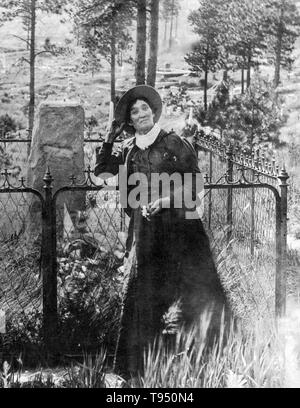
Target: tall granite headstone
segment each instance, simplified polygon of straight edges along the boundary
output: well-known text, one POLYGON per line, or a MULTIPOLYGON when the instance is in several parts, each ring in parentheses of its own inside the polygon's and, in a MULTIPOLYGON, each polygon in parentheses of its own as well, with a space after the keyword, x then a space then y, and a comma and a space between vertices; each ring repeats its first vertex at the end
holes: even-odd
MULTIPOLYGON (((81 183, 84 179, 84 109, 78 102, 55 102, 47 101, 40 104, 36 115, 30 154, 28 164, 27 181, 27 185, 39 191, 44 195, 44 187, 45 183, 43 179, 48 167, 53 178, 52 188, 53 194, 59 188, 70 184, 70 176, 74 174, 77 183, 81 183)), ((62 237, 64 206, 65 204, 73 221, 75 223, 77 211, 83 211, 85 208, 85 192, 74 191, 60 194, 57 204, 57 234, 62 237)), ((39 235, 41 218, 41 206, 39 201, 31 195, 31 203, 28 223, 26 230, 31 236, 35 235, 39 235)))

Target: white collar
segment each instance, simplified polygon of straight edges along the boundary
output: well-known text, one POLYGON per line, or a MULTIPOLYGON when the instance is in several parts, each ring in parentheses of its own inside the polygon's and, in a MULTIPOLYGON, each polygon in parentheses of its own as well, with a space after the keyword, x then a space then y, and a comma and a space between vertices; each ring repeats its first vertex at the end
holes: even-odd
POLYGON ((161 130, 160 126, 156 123, 155 123, 151 130, 148 133, 144 134, 138 134, 136 131, 135 136, 136 144, 139 148, 143 150, 147 148, 151 145, 153 144, 161 130))

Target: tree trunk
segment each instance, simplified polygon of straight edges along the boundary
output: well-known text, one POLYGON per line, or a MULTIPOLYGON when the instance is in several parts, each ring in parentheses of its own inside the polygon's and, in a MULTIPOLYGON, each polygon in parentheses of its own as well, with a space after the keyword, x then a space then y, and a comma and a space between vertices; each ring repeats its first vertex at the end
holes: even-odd
POLYGON ((204 84, 204 110, 207 111, 208 104, 207 101, 207 96, 208 80, 208 71, 209 70, 205 69, 204 84))
POLYGON ((173 28, 174 12, 174 0, 172 0, 171 13, 170 31, 169 42, 169 49, 171 49, 172 45, 172 40, 173 28))
POLYGON ((145 79, 146 57, 146 0, 138 0, 137 5, 137 31, 136 54, 136 64, 135 69, 136 83, 137 85, 141 84, 145 84, 145 79))
POLYGON ((228 81, 228 71, 226 68, 223 72, 223 81, 226 82, 228 81))
POLYGON ((250 53, 248 57, 247 68, 247 90, 250 86, 251 80, 251 55, 250 53))
POLYGON ((35 106, 35 40, 36 18, 36 0, 31 0, 30 9, 31 16, 30 17, 31 30, 30 41, 30 82, 29 86, 30 90, 29 109, 29 137, 31 140, 34 122, 35 106))
POLYGON ((164 34, 164 43, 166 43, 167 39, 167 25, 168 21, 169 20, 165 19, 164 34))
POLYGON ((115 88, 115 75, 116 55, 116 42, 115 33, 116 29, 115 24, 115 20, 113 17, 112 21, 111 30, 111 100, 115 107, 115 99, 116 95, 115 88))
POLYGON ((30 24, 27 24, 27 38, 26 49, 29 50, 30 44, 30 24))
POLYGON ((279 85, 280 79, 281 58, 282 48, 283 27, 283 18, 284 10, 282 5, 281 7, 281 12, 280 19, 277 30, 277 35, 275 53, 275 67, 274 78, 273 83, 275 88, 279 85))
POLYGON ((209 53, 209 47, 207 44, 206 55, 205 65, 204 76, 204 110, 207 111, 208 104, 207 103, 207 97, 208 79, 208 59, 207 57, 209 53))
POLYGON ((244 94, 244 68, 242 68, 241 71, 241 94, 244 94))
POLYGON ((157 64, 158 48, 158 41, 159 19, 159 0, 151 0, 151 17, 150 40, 150 48, 148 65, 147 78, 147 84, 155 87, 156 75, 157 64))
POLYGON ((178 33, 178 14, 176 14, 176 19, 175 32, 175 36, 177 39, 178 33))

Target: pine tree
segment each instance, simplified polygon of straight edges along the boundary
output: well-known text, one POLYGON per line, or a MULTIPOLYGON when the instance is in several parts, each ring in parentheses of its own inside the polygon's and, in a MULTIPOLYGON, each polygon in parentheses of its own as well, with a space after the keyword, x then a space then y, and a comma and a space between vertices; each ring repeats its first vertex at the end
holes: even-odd
POLYGON ((247 89, 250 85, 251 81, 251 69, 259 64, 260 59, 266 51, 267 47, 266 41, 265 20, 265 6, 264 1, 258 0, 249 0, 245 2, 244 0, 231 0, 230 15, 232 41, 230 45, 230 52, 234 59, 236 67, 242 70, 242 94, 244 90, 244 70, 247 70, 247 79, 246 77, 247 89))
POLYGON ((111 67, 111 101, 115 102, 115 79, 116 57, 118 51, 122 51, 128 48, 132 41, 129 30, 131 26, 134 13, 133 2, 122 0, 75 0, 72 13, 76 27, 81 27, 79 34, 82 44, 86 49, 86 57, 94 64, 99 63, 98 54, 108 61, 111 67))
POLYGON ((29 95, 30 93, 28 118, 29 136, 31 138, 34 123, 35 105, 35 74, 36 60, 38 56, 44 53, 55 53, 54 51, 46 50, 37 50, 36 41, 36 27, 38 15, 40 13, 50 13, 61 14, 68 0, 51 0, 47 1, 39 0, 2 0, 1 5, 2 11, 0 15, 0 23, 3 23, 7 21, 11 21, 19 17, 22 18, 25 29, 26 29, 28 38, 24 37, 17 37, 21 41, 25 42, 29 51, 29 58, 23 58, 23 60, 29 64, 30 68, 29 95))
POLYGON ((203 72, 204 74, 204 108, 206 111, 208 106, 207 99, 208 77, 209 72, 215 72, 223 67, 223 51, 221 40, 221 25, 217 23, 222 13, 221 0, 216 0, 209 2, 204 0, 200 0, 200 6, 198 10, 191 12, 188 18, 189 22, 192 24, 194 32, 199 35, 199 42, 193 45, 192 51, 185 56, 185 60, 191 67, 193 71, 199 74, 203 72))
POLYGON ((279 145, 279 130, 285 119, 281 112, 281 101, 270 83, 258 77, 254 77, 250 86, 244 94, 235 96, 230 100, 227 87, 221 84, 217 93, 207 112, 205 112, 200 108, 195 112, 195 116, 201 124, 219 130, 223 139, 245 149, 251 154, 256 147, 267 147, 270 151, 279 145))
POLYGON ((266 30, 268 34, 268 46, 269 56, 268 60, 275 66, 274 75, 274 86, 277 87, 280 81, 280 73, 281 67, 288 69, 290 69, 294 60, 292 54, 295 46, 295 42, 300 33, 300 16, 296 4, 290 0, 267 0, 266 6, 267 10, 265 25, 266 23, 266 30))
POLYGON ((177 20, 179 13, 180 8, 181 8, 179 0, 163 0, 162 3, 162 19, 163 17, 165 23, 164 32, 164 42, 167 43, 168 27, 168 23, 170 23, 168 44, 169 50, 172 46, 174 33, 174 26, 175 28, 175 33, 176 31, 176 24, 174 24, 174 17, 177 20))

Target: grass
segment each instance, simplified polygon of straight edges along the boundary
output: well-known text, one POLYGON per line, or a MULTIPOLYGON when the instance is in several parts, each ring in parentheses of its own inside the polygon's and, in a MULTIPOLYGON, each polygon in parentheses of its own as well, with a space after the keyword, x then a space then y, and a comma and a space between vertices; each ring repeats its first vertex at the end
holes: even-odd
POLYGON ((206 332, 209 325, 210 316, 207 314, 202 316, 199 322, 188 331, 181 330, 177 333, 175 350, 170 352, 161 337, 156 347, 149 348, 145 356, 145 374, 138 379, 138 385, 145 388, 166 388, 250 388, 279 387, 283 385, 282 373, 283 365, 282 351, 279 339, 274 328, 270 326, 269 320, 266 328, 265 322, 261 322, 248 332, 241 326, 235 327, 232 322, 228 333, 223 321, 219 337, 215 342, 211 349, 207 349, 206 332))
POLYGON ((96 356, 92 356, 87 354, 84 355, 83 364, 72 364, 70 368, 67 369, 67 375, 64 384, 65 388, 106 388, 105 375, 106 355, 105 351, 101 350, 96 356))
MULTIPOLYGON (((115 383, 107 381, 110 374, 106 362, 106 354, 104 350, 95 356, 85 355, 82 363, 74 363, 64 371, 58 384, 54 385, 53 377, 49 372, 46 378, 42 373, 33 380, 25 382, 25 386, 30 387, 46 385, 50 387, 74 388, 99 388, 121 386, 136 388, 260 388, 279 388, 285 386, 284 353, 284 344, 273 322, 267 321, 260 321, 248 331, 241 325, 231 324, 228 331, 222 322, 219 336, 209 350, 207 346, 206 335, 210 322, 210 315, 207 313, 202 315, 198 322, 187 331, 182 328, 176 334, 174 347, 170 350, 170 344, 162 334, 155 343, 144 354, 144 373, 132 379, 126 385, 120 377, 114 376, 115 383)), ((20 372, 13 377, 13 373, 5 362, 2 372, 2 386, 7 387, 20 386, 20 372)))

